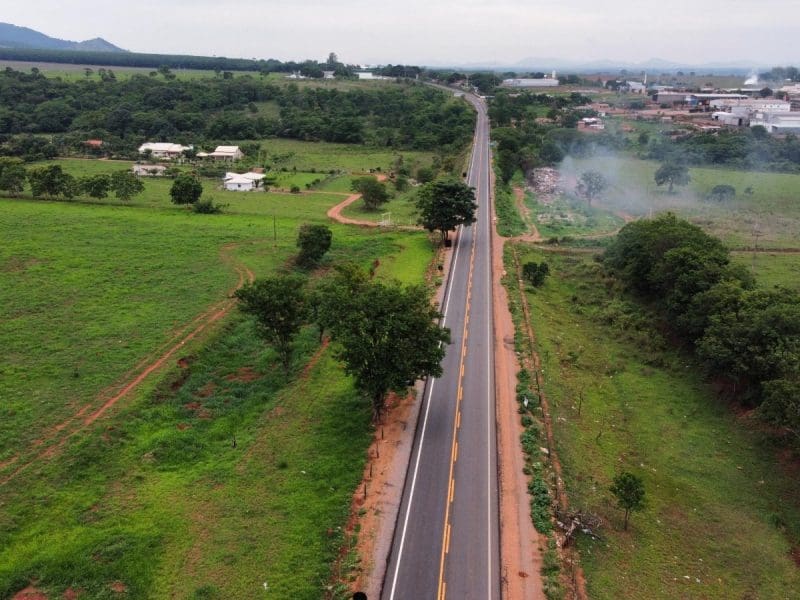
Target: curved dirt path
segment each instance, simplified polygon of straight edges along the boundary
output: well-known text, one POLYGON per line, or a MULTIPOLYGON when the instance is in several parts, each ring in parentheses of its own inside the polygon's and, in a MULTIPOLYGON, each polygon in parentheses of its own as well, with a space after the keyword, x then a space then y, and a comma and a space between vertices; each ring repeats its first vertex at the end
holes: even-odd
POLYGON ((528 227, 529 233, 514 238, 522 241, 536 243, 544 241, 533 221, 530 210, 525 203, 525 192, 523 188, 514 186, 513 190, 516 206, 523 220, 528 227))
POLYGON ((357 193, 349 196, 343 201, 329 209, 326 214, 331 219, 340 223, 345 224, 367 227, 377 227, 380 225, 377 222, 353 219, 342 216, 342 211, 355 202, 361 199, 361 194, 357 193))
MULTIPOLYGON (((247 282, 254 282, 255 274, 245 265, 235 263, 232 252, 240 243, 229 243, 220 248, 220 258, 224 263, 231 264, 238 276, 237 284, 228 291, 226 299, 213 305, 182 327, 155 353, 141 361, 119 381, 99 393, 93 402, 88 403, 67 419, 51 427, 49 431, 31 445, 31 450, 44 446, 42 450, 34 451, 34 455, 17 466, 15 470, 0 479, 0 485, 5 485, 26 469, 34 465, 43 459, 49 459, 56 455, 68 440, 88 427, 101 417, 110 409, 140 385, 148 376, 161 367, 190 341, 197 337, 211 325, 226 315, 234 305, 233 293, 247 282), (102 403, 97 406, 98 399, 102 403)), ((19 454, 0 464, 1 469, 17 464, 21 456, 19 454)))

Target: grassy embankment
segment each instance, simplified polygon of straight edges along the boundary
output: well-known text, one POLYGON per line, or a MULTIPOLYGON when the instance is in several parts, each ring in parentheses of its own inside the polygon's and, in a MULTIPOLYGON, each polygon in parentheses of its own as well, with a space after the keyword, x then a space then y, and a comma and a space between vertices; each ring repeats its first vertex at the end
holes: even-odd
MULTIPOLYGON (((717 400, 710 387, 684 356, 671 351, 654 328, 650 314, 626 300, 612 282, 603 278, 591 255, 547 252, 516 244, 521 263, 548 261, 552 273, 542 288, 526 290, 541 360, 545 391, 549 399, 556 442, 572 507, 598 515, 602 520, 599 540, 583 536, 579 542, 590 598, 793 598, 800 586, 800 575, 790 553, 800 540, 800 487, 795 466, 783 462, 752 416, 736 414, 717 400), (622 531, 622 512, 614 506, 608 488, 614 475, 626 469, 643 477, 648 501, 645 512, 633 514, 629 531, 622 531)), ((515 273, 509 250, 507 270, 515 273)), ((518 299, 516 284, 510 292, 518 299)))
MULTIPOLYGON (((125 373, 169 347, 172 336, 210 305, 223 301, 238 279, 233 266, 241 263, 262 276, 285 266, 293 253, 297 227, 303 222, 326 222, 325 211, 342 197, 334 194, 243 194, 215 192, 216 200, 230 203, 225 215, 197 216, 168 203, 168 180, 148 180, 146 192, 127 206, 107 199, 105 205, 4 199, 0 261, 0 342, 5 349, 2 367, 2 439, 0 476, 5 478, 21 465, 31 465, 0 488, 0 596, 5 597, 32 582, 55 597, 67 588, 82 589, 91 597, 115 596, 111 588, 123 585, 131 598, 175 596, 201 598, 260 597, 266 581, 271 595, 318 599, 340 545, 351 493, 360 477, 369 437, 369 407, 356 394, 328 350, 309 363, 317 348, 314 328, 304 331, 291 377, 283 376, 271 351, 258 342, 248 321, 233 313, 206 338, 189 343, 170 359, 189 358, 189 368, 168 367, 146 381, 95 424, 82 428, 81 419, 69 420, 85 405, 98 406, 101 392, 126 379, 125 373), (53 456, 42 456, 42 450, 53 447, 53 456)), ((373 232, 333 225, 335 243, 325 264, 352 259, 368 266, 379 258, 378 275, 419 282, 432 253, 424 234, 373 232)), ((106 161, 73 161, 79 172, 117 168, 106 161)))

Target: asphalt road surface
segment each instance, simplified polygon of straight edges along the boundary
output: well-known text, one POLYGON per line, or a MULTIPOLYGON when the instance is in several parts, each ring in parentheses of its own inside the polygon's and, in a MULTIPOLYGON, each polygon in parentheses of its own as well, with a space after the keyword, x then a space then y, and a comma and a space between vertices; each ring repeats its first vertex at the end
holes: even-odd
POLYGON ((468 183, 475 188, 478 204, 477 223, 461 229, 453 254, 451 269, 443 302, 444 324, 451 329, 452 342, 443 361, 443 377, 427 381, 382 594, 384 600, 433 599, 473 599, 496 600, 500 598, 498 505, 493 366, 493 326, 492 322, 489 178, 489 130, 485 103, 475 96, 464 96, 476 109, 478 115, 468 183))

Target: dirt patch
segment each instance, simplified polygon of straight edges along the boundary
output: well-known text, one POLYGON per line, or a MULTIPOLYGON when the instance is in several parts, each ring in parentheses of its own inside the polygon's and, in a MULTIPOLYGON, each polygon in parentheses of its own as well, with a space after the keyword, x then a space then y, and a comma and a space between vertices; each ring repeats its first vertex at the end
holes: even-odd
POLYGON ((225 378, 226 381, 233 382, 242 382, 247 383, 255 381, 261 378, 263 376, 247 366, 238 369, 236 373, 229 374, 225 378))
POLYGON ((63 600, 77 600, 83 594, 83 590, 79 589, 67 588, 64 592, 62 596, 63 600))
POLYGON ((45 593, 31 585, 20 591, 15 594, 12 598, 12 600, 48 600, 48 597, 45 593))
POLYGON ((215 382, 211 381, 195 392, 195 395, 201 398, 208 398, 212 396, 216 390, 217 386, 215 382))
POLYGON ((128 591, 128 587, 123 582, 119 581, 115 581, 109 585, 109 589, 115 593, 119 594, 123 594, 128 591))
POLYGON ((33 257, 11 256, 6 261, 0 268, 0 271, 11 273, 23 273, 29 268, 40 264, 44 262, 43 260, 33 257))
POLYGON ((800 546, 796 546, 791 549, 790 554, 796 566, 800 568, 800 546))
POLYGON ((186 423, 179 423, 175 426, 178 430, 183 431, 191 428, 191 425, 186 423))

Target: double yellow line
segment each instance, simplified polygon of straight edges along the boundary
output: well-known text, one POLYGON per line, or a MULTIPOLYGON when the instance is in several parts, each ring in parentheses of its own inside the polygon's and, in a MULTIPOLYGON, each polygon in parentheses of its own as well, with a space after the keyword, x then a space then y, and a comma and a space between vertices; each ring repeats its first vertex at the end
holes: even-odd
POLYGON ((449 511, 454 499, 455 490, 454 467, 458 454, 458 446, 457 435, 461 422, 461 404, 463 396, 463 384, 465 367, 464 362, 467 351, 468 328, 471 302, 471 296, 474 262, 476 247, 475 239, 473 234, 468 274, 467 297, 462 339, 455 415, 452 438, 451 453, 448 482, 448 487, 440 561, 437 600, 446 600, 446 584, 444 577, 445 558, 449 551, 451 531, 451 525, 449 521, 449 511))

